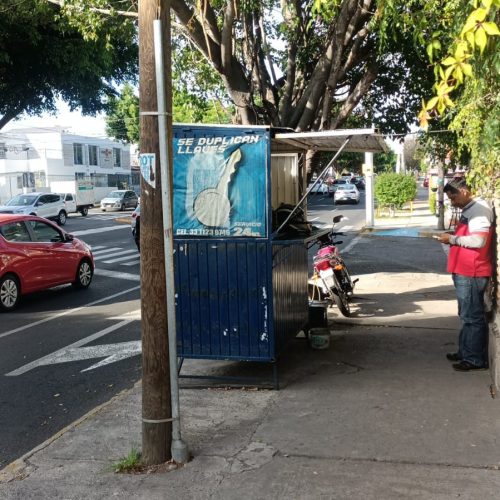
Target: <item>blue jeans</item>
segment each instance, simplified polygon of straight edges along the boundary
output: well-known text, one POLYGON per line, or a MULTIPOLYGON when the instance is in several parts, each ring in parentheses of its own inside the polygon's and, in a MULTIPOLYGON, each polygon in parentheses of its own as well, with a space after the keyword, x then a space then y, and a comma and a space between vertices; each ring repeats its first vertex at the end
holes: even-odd
POLYGON ((482 366, 486 365, 485 352, 487 329, 484 313, 484 294, 490 278, 486 277, 469 277, 456 274, 452 274, 455 285, 458 303, 459 315, 462 322, 462 329, 459 336, 459 344, 458 355, 464 360, 476 366, 482 366))

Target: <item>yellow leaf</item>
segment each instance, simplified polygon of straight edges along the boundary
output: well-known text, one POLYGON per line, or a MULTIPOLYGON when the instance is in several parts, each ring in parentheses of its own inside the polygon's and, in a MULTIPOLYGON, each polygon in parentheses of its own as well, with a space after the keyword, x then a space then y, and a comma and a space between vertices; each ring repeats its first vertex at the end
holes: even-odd
POLYGON ((457 62, 453 57, 449 56, 447 58, 442 61, 442 64, 446 66, 449 66, 457 63, 457 62))
POLYGON ((445 78, 443 80, 447 81, 454 69, 454 66, 449 66, 451 67, 448 67, 445 73, 445 78))
POLYGON ((428 117, 427 115, 421 118, 420 119, 420 124, 421 128, 426 129, 427 129, 429 125, 428 121, 428 117))
POLYGON ((476 15, 476 10, 469 15, 469 16, 461 32, 461 35, 475 28, 477 24, 476 15))
POLYGON ((492 4, 492 0, 482 0, 482 2, 481 2, 486 9, 490 9, 490 8, 492 4))
POLYGON ((438 97, 432 97, 428 102, 425 108, 425 110, 429 110, 433 109, 436 105, 438 103, 439 99, 438 97))
POLYGON ((468 44, 465 42, 459 42, 457 45, 455 52, 455 59, 458 61, 462 60, 462 59, 466 58, 468 50, 468 44))
POLYGON ((485 31, 488 35, 500 35, 500 31, 496 24, 493 22, 485 22, 487 23, 482 23, 482 26, 485 31))
POLYGON ((486 46, 487 42, 487 37, 485 31, 482 27, 481 27, 476 30, 475 37, 475 43, 478 47, 480 50, 481 54, 482 54, 486 46))
POLYGON ((453 101, 452 101, 448 95, 445 95, 443 98, 443 100, 446 106, 451 107, 455 107, 455 105, 453 101))
POLYGON ((477 10, 472 13, 475 14, 475 18, 479 23, 483 22, 487 15, 489 11, 490 10, 479 8, 477 10))
POLYGON ((455 71, 454 70, 454 75, 458 82, 462 84, 463 82, 463 73, 461 68, 460 65, 457 65, 455 71))
POLYGON ((471 31, 470 31, 466 33, 467 42, 468 41, 470 45, 472 50, 476 49, 475 48, 474 33, 471 31))
POLYGON ((437 107, 439 114, 442 114, 446 109, 446 107, 443 101, 441 100, 440 100, 437 107))
POLYGON ((466 63, 462 63, 461 67, 463 72, 466 76, 471 77, 473 76, 472 67, 470 64, 466 63))
POLYGON ((439 68, 439 74, 442 80, 445 80, 446 79, 445 74, 441 66, 439 68))

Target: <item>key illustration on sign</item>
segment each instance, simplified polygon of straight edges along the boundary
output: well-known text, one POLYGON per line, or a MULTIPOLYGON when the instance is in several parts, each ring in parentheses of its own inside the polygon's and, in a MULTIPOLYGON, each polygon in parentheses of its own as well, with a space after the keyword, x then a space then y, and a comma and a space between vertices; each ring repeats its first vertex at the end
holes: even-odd
POLYGON ((241 149, 236 149, 229 157, 218 184, 215 188, 207 188, 200 192, 194 201, 194 213, 199 222, 208 227, 218 227, 222 226, 227 222, 231 208, 228 193, 228 186, 232 175, 236 170, 236 164, 242 159, 241 149))

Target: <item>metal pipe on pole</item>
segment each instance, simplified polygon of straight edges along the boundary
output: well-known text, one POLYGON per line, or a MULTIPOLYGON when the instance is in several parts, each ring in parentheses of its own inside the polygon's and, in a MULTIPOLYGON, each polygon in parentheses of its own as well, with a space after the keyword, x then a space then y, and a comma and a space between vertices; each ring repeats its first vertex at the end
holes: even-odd
POLYGON ((366 227, 370 228, 374 226, 374 193, 373 170, 373 153, 367 152, 365 154, 365 178, 366 182, 365 187, 366 220, 366 227))
POLYGON ((181 438, 179 392, 177 364, 177 347, 175 297, 174 263, 173 256, 173 227, 172 194, 172 167, 168 150, 167 131, 167 109, 166 105, 164 57, 163 50, 162 21, 158 19, 153 22, 154 28, 154 42, 158 113, 158 124, 163 215, 164 258, 167 307, 167 322, 169 350, 170 379, 172 418, 172 443, 171 447, 172 457, 176 462, 186 462, 189 457, 188 447, 181 438))

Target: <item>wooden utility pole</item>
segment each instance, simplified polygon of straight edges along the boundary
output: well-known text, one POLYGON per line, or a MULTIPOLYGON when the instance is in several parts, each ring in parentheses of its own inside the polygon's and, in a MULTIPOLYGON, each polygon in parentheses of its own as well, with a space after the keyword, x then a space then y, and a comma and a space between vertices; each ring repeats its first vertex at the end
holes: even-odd
MULTIPOLYGON (((171 83, 170 68, 170 4, 168 0, 140 0, 139 5, 139 64, 140 104, 140 144, 141 154, 154 154, 156 158, 155 164, 149 176, 155 184, 154 188, 141 176, 141 286, 142 340, 143 355, 142 364, 143 385, 142 410, 142 451, 144 464, 151 465, 165 462, 171 459, 172 425, 167 320, 166 284, 165 277, 161 179, 159 145, 156 82, 155 71, 155 57, 153 37, 153 21, 161 18, 163 27, 165 80, 171 83)), ((167 85, 167 111, 171 113, 171 86, 167 85)), ((172 136, 172 121, 170 116, 167 129, 170 141, 172 136)))

